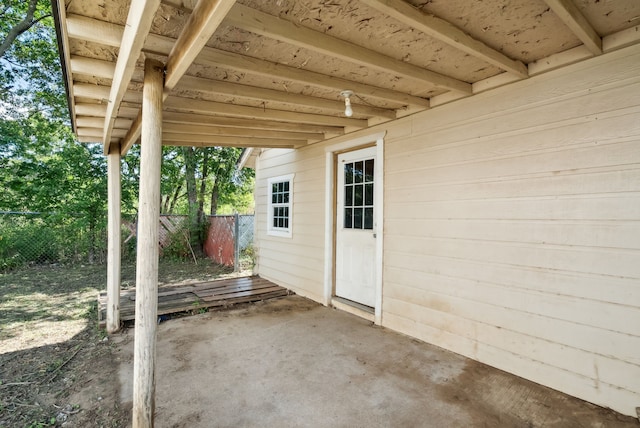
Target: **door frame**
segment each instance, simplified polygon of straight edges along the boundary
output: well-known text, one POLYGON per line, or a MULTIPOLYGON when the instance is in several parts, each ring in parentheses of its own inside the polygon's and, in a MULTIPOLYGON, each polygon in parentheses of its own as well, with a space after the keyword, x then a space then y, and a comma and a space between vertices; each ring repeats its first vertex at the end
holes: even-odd
POLYGON ((325 239, 324 262, 324 305, 330 306, 335 293, 335 262, 336 244, 337 170, 336 166, 338 154, 372 146, 376 146, 376 157, 375 170, 376 182, 374 190, 375 214, 376 251, 375 260, 375 293, 374 324, 382 325, 382 292, 383 276, 384 210, 384 139, 386 131, 370 134, 331 145, 325 148, 325 239))

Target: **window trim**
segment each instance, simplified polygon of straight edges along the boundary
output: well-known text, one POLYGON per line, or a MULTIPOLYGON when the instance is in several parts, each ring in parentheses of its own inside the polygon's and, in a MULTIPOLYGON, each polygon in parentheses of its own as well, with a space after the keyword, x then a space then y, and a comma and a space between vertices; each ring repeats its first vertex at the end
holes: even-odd
POLYGON ((279 237, 292 238, 293 220, 293 208, 294 174, 285 175, 274 177, 268 179, 267 196, 267 235, 279 237), (273 224, 273 211, 274 205, 272 201, 273 185, 275 183, 288 182, 289 182, 289 199, 288 203, 276 204, 279 206, 284 206, 288 208, 288 228, 274 227, 273 224))

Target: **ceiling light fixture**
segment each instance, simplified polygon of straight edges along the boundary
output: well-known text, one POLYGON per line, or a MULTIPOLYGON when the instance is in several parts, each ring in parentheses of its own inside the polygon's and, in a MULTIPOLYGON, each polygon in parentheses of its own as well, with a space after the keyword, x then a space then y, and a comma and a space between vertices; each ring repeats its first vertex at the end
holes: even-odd
POLYGON ((353 115, 353 110, 351 106, 351 103, 350 98, 353 94, 353 91, 349 90, 345 90, 340 92, 340 94, 345 100, 345 110, 344 112, 345 116, 350 117, 353 115))

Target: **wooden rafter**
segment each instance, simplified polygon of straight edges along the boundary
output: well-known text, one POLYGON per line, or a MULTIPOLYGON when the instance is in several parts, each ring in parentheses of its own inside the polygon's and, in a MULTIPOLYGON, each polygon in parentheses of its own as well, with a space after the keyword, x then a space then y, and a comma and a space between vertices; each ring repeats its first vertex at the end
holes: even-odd
MULTIPOLYGON (((218 94, 263 101, 272 101, 306 107, 326 109, 336 112, 344 112, 344 102, 340 100, 330 100, 323 98, 308 96, 265 88, 249 86, 230 82, 207 79, 189 76, 184 76, 177 89, 194 91, 199 93, 218 94)), ((106 103, 109 96, 109 86, 82 83, 76 83, 76 97, 90 98, 106 103)), ((354 103, 358 114, 366 116, 374 116, 392 119, 396 117, 395 111, 354 103)), ((110 78, 112 69, 108 63, 102 67, 104 61, 88 59, 77 74, 85 74, 93 70, 100 70, 100 77, 110 78)), ((123 101, 141 104, 142 98, 142 92, 129 90, 123 97, 123 101)))
POLYGON ((220 126, 202 125, 186 124, 182 123, 178 124, 165 122, 163 125, 163 130, 168 133, 179 133, 197 135, 207 135, 248 137, 259 138, 268 138, 294 140, 319 140, 325 137, 323 133, 317 133, 293 131, 269 130, 262 130, 247 128, 241 128, 220 126))
POLYGON ((287 145, 283 145, 281 141, 276 141, 277 145, 271 145, 275 142, 273 140, 257 139, 252 139, 245 141, 234 141, 230 140, 224 141, 219 140, 215 142, 189 141, 165 141, 163 145, 172 146, 203 147, 226 147, 249 148, 257 147, 268 148, 283 148, 294 149, 307 145, 303 143, 297 144, 288 144, 292 142, 290 139, 287 145))
POLYGON ((70 68, 73 74, 77 74, 91 76, 113 79, 115 69, 115 65, 113 62, 102 60, 83 57, 75 55, 70 56, 70 68))
MULTIPOLYGON (((106 103, 109 97, 110 91, 108 86, 90 84, 86 83, 77 83, 74 85, 75 89, 75 96, 85 98, 95 99, 106 103)), ((123 102, 142 104, 142 92, 136 91, 127 91, 123 97, 123 102)))
MULTIPOLYGON (((76 127, 90 127, 101 128, 104 123, 104 119, 100 117, 82 116, 78 116, 76 119, 76 127)), ((115 120, 114 129, 129 129, 132 123, 132 120, 128 119, 119 118, 115 120)))
MULTIPOLYGON (((336 94, 347 88, 362 96, 366 96, 385 101, 396 103, 401 106, 409 105, 424 108, 429 108, 429 100, 402 92, 370 85, 359 82, 318 73, 243 55, 213 48, 205 47, 194 62, 202 65, 227 68, 255 75, 295 82, 336 91, 336 94)), ((118 46, 117 40, 122 37, 123 27, 113 24, 105 25, 100 21, 75 15, 68 16, 70 37, 85 40, 98 39, 93 35, 93 28, 97 28, 103 40, 95 42, 112 46, 118 46)), ((151 54, 168 55, 175 41, 171 38, 155 34, 149 34, 142 52, 151 54)), ((141 74, 137 78, 142 79, 141 74)))
MULTIPOLYGON (((333 100, 270 89, 239 84, 225 81, 221 81, 185 76, 178 87, 181 89, 191 90, 205 93, 216 94, 220 94, 262 101, 270 101, 296 105, 300 106, 321 108, 339 112, 344 111, 345 106, 343 100, 333 100)), ((368 116, 375 116, 393 119, 397 116, 394 111, 360 104, 356 106, 354 102, 354 109, 360 114, 368 116)))
POLYGON ((462 51, 479 58, 504 70, 524 78, 528 77, 527 67, 520 61, 512 59, 481 42, 450 23, 440 18, 426 14, 402 0, 359 0, 363 3, 397 20, 430 36, 438 39, 462 51))
POLYGON ((169 97, 165 103, 166 109, 184 112, 189 112, 203 114, 211 114, 223 116, 243 117, 253 119, 262 119, 322 125, 330 125, 350 126, 362 128, 366 127, 368 123, 367 120, 296 112, 236 105, 226 103, 191 99, 187 98, 169 97))
POLYGON ((471 95, 472 90, 470 84, 387 56, 354 44, 296 24, 292 22, 264 13, 237 3, 226 16, 229 24, 266 37, 272 38, 326 55, 375 69, 380 71, 410 78, 433 86, 471 95))
MULTIPOLYGON (((191 64, 194 58, 198 55, 233 5, 236 0, 199 0, 184 29, 178 38, 168 57, 163 99, 166 99, 171 89, 175 86, 191 64)), ((121 154, 126 154, 130 147, 140 136, 141 121, 139 114, 121 145, 121 154)))
POLYGON ((189 124, 194 125, 208 125, 230 127, 236 127, 248 129, 277 130, 301 132, 314 133, 322 133, 336 135, 341 135, 345 132, 342 126, 309 124, 264 120, 257 121, 252 119, 204 115, 189 113, 171 112, 165 111, 163 118, 165 123, 189 124))
POLYGON ((123 98, 135 69, 136 64, 142 52, 142 48, 156 12, 160 4, 160 0, 138 0, 131 3, 119 51, 105 117, 103 140, 105 154, 109 152, 109 147, 114 121, 123 98))
POLYGON ((257 145, 264 147, 280 147, 287 148, 303 146, 307 144, 307 140, 301 140, 274 138, 246 137, 236 136, 200 135, 166 132, 163 138, 164 144, 169 145, 177 143, 192 143, 196 145, 219 146, 217 145, 233 146, 234 144, 253 147, 257 145))
POLYGON ((340 90, 349 89, 363 96, 367 96, 404 105, 411 105, 425 108, 429 108, 429 100, 397 91, 365 84, 354 81, 288 66, 269 61, 215 49, 208 48, 204 50, 196 60, 198 64, 220 67, 224 67, 261 76, 280 79, 335 90, 337 94, 340 90))
POLYGON ((602 39, 580 11, 575 5, 572 0, 544 0, 551 9, 571 30, 594 55, 598 55, 602 54, 602 39))
POLYGON ((173 47, 169 55, 166 66, 165 87, 165 92, 169 91, 175 87, 190 65, 206 44, 234 4, 236 0, 201 0, 197 4, 190 16, 185 28, 173 47))

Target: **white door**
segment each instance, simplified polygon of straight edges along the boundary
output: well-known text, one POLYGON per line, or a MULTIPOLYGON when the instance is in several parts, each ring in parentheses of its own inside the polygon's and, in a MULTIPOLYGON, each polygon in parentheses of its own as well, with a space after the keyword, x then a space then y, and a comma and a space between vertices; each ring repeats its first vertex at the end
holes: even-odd
POLYGON ((376 237, 375 233, 376 223, 374 202, 376 147, 372 147, 338 155, 337 176, 337 208, 336 231, 336 296, 341 297, 371 307, 375 307, 375 283, 376 237))

